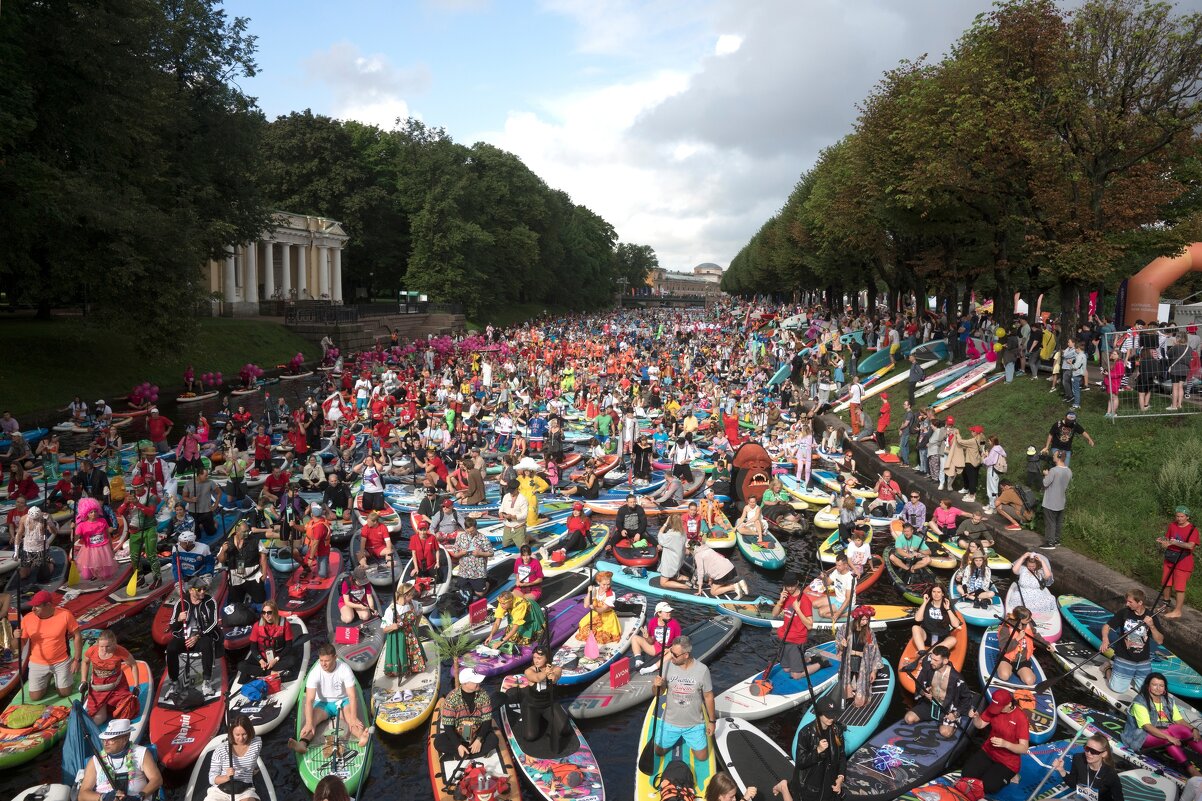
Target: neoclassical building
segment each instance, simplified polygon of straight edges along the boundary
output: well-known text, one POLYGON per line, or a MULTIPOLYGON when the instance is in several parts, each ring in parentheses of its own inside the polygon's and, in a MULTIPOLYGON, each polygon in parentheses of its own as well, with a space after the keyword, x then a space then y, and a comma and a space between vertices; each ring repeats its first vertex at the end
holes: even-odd
POLYGON ((325 300, 342 303, 342 250, 349 239, 340 222, 328 219, 285 212, 275 212, 275 227, 256 241, 230 246, 224 259, 208 261, 209 290, 222 301, 222 315, 246 316, 259 314, 259 300, 325 300))

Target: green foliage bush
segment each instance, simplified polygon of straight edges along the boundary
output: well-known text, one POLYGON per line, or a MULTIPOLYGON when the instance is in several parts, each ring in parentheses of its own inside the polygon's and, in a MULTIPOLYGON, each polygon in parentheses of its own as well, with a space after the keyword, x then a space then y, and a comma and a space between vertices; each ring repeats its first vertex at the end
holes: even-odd
POLYGON ((1160 508, 1169 515, 1175 507, 1183 504, 1195 510, 1202 506, 1202 438, 1192 437, 1183 442, 1167 455, 1157 474, 1155 480, 1156 495, 1160 508))

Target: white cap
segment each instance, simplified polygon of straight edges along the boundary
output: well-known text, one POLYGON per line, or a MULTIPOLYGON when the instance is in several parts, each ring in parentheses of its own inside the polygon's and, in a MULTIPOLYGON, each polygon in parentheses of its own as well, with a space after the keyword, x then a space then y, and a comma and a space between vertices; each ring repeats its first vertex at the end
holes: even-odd
POLYGON ((655 608, 655 613, 657 614, 667 612, 669 613, 673 611, 673 607, 669 603, 665 602, 658 602, 655 608))
POLYGON ((468 683, 479 684, 487 678, 470 667, 465 667, 460 670, 459 675, 459 681, 460 685, 468 683))
POLYGON ((96 400, 96 405, 104 405, 105 403, 106 402, 102 399, 101 399, 97 401, 96 400))
POLYGON ((113 739, 124 736, 129 736, 133 733, 130 719, 118 718, 110 721, 105 729, 100 736, 102 740, 113 739))
POLYGON ((152 407, 150 410, 151 413, 158 413, 159 411, 157 407, 152 407))
POLYGON ((323 506, 319 503, 315 502, 311 504, 310 510, 314 514, 319 514, 323 513, 323 506))

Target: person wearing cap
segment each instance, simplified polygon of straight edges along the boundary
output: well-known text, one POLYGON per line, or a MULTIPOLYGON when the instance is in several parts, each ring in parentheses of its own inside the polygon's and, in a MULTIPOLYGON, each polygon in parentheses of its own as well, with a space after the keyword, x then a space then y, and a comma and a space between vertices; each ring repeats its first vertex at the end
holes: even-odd
POLYGON ((961 777, 981 779, 985 795, 996 793, 1017 775, 1021 766, 1021 758, 1029 749, 1029 723, 1026 713, 1017 704, 1010 690, 1000 688, 992 691, 991 702, 974 720, 974 726, 979 730, 990 728, 989 735, 979 749, 973 751, 961 769, 961 777))
POLYGON ((453 539, 456 534, 464 528, 464 522, 459 512, 454 505, 454 500, 450 498, 443 498, 439 503, 437 511, 432 514, 429 519, 431 529, 440 540, 453 539))
POLYGON ((147 801, 156 797, 163 783, 161 772, 149 748, 131 744, 133 729, 130 718, 117 718, 110 721, 100 736, 103 751, 89 758, 86 764, 78 795, 79 801, 113 801, 137 798, 147 801))
POLYGON ((709 755, 709 738, 713 735, 715 717, 713 688, 709 669, 692 655, 693 645, 689 636, 681 634, 671 641, 666 652, 667 663, 662 674, 654 676, 653 685, 656 689, 665 688, 669 700, 663 718, 659 724, 654 751, 660 756, 666 754, 681 742, 692 751, 695 760, 701 762, 707 760, 709 755))
POLYGON ((415 533, 410 537, 409 546, 413 562, 412 574, 413 578, 426 578, 437 581, 441 574, 442 549, 438 540, 431 531, 429 521, 423 518, 418 518, 415 533))
POLYGON ((792 775, 782 779, 772 788, 773 794, 785 801, 834 801, 843 797, 843 784, 847 762, 845 751, 844 725, 839 721, 840 707, 832 693, 828 692, 817 699, 814 705, 815 719, 798 732, 793 756, 794 768, 792 775))
POLYGON ((470 756, 485 757, 494 752, 499 745, 493 719, 494 713, 493 699, 480 687, 485 677, 468 666, 458 672, 458 685, 440 701, 440 729, 435 738, 435 747, 444 760, 461 760, 470 756))
POLYGON ((873 683, 882 663, 878 641, 871 627, 872 620, 875 610, 872 606, 860 605, 851 612, 849 621, 841 625, 836 635, 838 660, 843 667, 842 682, 844 697, 858 708, 866 706, 871 696, 873 683))
POLYGON ((341 717, 351 736, 356 738, 361 748, 366 746, 372 733, 362 723, 357 694, 349 690, 357 681, 350 667, 338 658, 335 646, 330 643, 323 643, 318 650, 318 660, 319 670, 310 670, 306 679, 304 699, 302 706, 303 723, 299 739, 288 739, 287 745, 289 749, 302 754, 306 753, 318 725, 327 720, 341 717))
POLYGON ((1167 605, 1175 593, 1175 604, 1172 610, 1164 614, 1166 618, 1174 619, 1181 617, 1184 607, 1186 586, 1195 566, 1194 552, 1198 545, 1200 537, 1198 529, 1190 520, 1190 508, 1184 505, 1180 505, 1175 508, 1174 520, 1169 523, 1165 534, 1156 540, 1157 546, 1163 550, 1162 591, 1163 602, 1167 605))
POLYGON ((130 563, 138 569, 144 556, 147 560, 152 581, 151 590, 161 584, 161 579, 158 552, 158 541, 156 513, 161 500, 147 487, 143 476, 135 476, 132 482, 132 490, 116 511, 118 517, 124 521, 128 535, 130 563))
POLYGON ((1093 448, 1096 444, 1091 436, 1080 424, 1077 420, 1077 412, 1070 410, 1063 418, 1052 425, 1041 453, 1047 454, 1052 450, 1058 450, 1064 454, 1064 464, 1067 468, 1071 463, 1071 457, 1075 437, 1081 435, 1093 448))
POLYGON ((52 676, 59 696, 65 699, 72 694, 83 651, 82 633, 75 617, 69 610, 55 606, 54 597, 44 589, 33 594, 30 604, 33 609, 21 618, 19 629, 13 633, 17 640, 25 640, 28 644, 28 672, 27 685, 30 701, 39 701, 44 697, 52 676), (69 652, 67 642, 69 638, 73 641, 73 649, 69 652))
POLYGON ((672 617, 673 607, 667 602, 657 602, 654 612, 654 617, 647 623, 645 628, 634 633, 631 638, 631 648, 634 655, 634 668, 643 672, 651 672, 657 669, 660 655, 670 643, 674 642, 681 633, 680 623, 672 617))
POLYGON ((152 407, 146 421, 146 426, 149 439, 157 453, 166 454, 169 450, 167 439, 174 425, 171 420, 159 414, 157 407, 152 407))
POLYGON ((375 594, 369 585, 366 569, 362 567, 357 567, 352 571, 343 577, 339 585, 338 594, 338 609, 340 618, 343 624, 350 624, 357 619, 362 622, 378 616, 375 594))
POLYGON ((487 536, 479 531, 476 519, 468 517, 465 521, 464 529, 457 535, 455 540, 447 549, 449 556, 457 561, 456 582, 462 593, 465 589, 472 601, 486 596, 488 588, 487 567, 494 550, 487 536))
POLYGON ((102 727, 112 718, 136 718, 141 710, 137 695, 131 691, 125 672, 127 668, 136 674, 137 668, 136 660, 128 650, 118 644, 116 635, 110 628, 101 632, 96 642, 86 650, 82 664, 80 694, 84 696, 85 710, 95 724, 102 727))
POLYGON ((326 578, 329 574, 329 557, 331 545, 331 525, 326 511, 319 502, 310 505, 310 516, 304 524, 304 543, 300 549, 304 559, 300 561, 300 570, 316 572, 317 577, 326 578))
POLYGON ((204 679, 201 690, 206 697, 218 692, 218 686, 212 681, 214 660, 219 651, 223 635, 219 625, 219 616, 215 599, 208 594, 209 578, 205 576, 196 576, 187 581, 188 591, 173 604, 170 627, 173 636, 166 649, 167 667, 172 690, 179 691, 180 657, 186 654, 200 654, 204 679))

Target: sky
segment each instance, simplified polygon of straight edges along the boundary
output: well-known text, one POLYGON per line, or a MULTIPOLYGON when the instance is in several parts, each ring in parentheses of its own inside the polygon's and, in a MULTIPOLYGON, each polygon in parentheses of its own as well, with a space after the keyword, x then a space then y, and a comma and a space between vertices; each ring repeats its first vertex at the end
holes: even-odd
POLYGON ((940 58, 989 3, 985 0, 435 0, 344 0, 338 4, 309 0, 225 0, 228 14, 249 17, 251 33, 257 37, 259 74, 238 80, 270 119, 302 109, 391 128, 410 115, 466 144, 484 141, 518 155, 541 178, 613 223, 621 241, 652 246, 664 268, 687 271, 705 261, 725 267, 767 218, 780 208, 800 175, 814 164, 819 152, 851 131, 859 103, 887 71, 905 59, 940 58))

